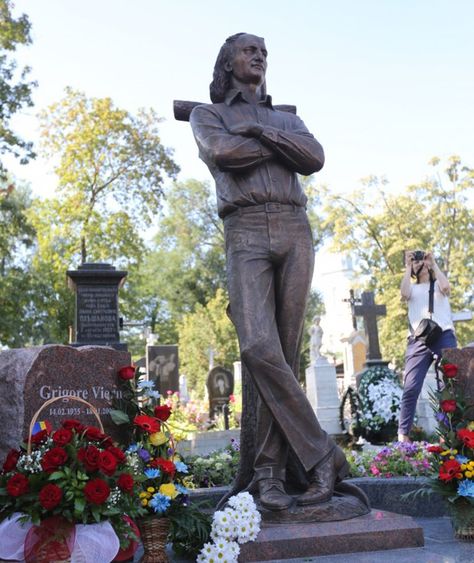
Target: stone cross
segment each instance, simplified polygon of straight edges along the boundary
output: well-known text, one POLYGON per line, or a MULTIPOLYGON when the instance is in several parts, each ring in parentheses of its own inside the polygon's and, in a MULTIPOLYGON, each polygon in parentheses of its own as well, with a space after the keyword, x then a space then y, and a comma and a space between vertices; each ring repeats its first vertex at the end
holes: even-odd
POLYGON ((352 307, 353 315, 363 317, 364 321, 364 325, 369 344, 367 358, 367 363, 381 362, 381 352, 380 354, 377 324, 377 316, 386 316, 386 305, 375 305, 374 293, 370 291, 366 291, 362 293, 360 305, 353 304, 352 307))
POLYGON ((359 303, 362 301, 359 299, 355 298, 354 291, 353 289, 350 289, 349 293, 350 295, 349 299, 343 299, 343 302, 347 302, 350 304, 352 313, 352 322, 354 330, 357 330, 357 323, 356 316, 354 313, 354 305, 359 303))

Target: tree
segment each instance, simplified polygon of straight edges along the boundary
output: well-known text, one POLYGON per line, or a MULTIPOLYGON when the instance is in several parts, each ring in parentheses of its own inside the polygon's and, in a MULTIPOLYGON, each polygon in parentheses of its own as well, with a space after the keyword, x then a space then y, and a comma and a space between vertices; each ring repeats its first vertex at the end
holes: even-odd
POLYGON ((152 249, 145 258, 141 273, 139 291, 142 297, 143 313, 152 331, 158 333, 161 342, 176 342, 178 336, 177 325, 185 314, 192 312, 197 305, 205 306, 215 295, 218 288, 225 288, 225 262, 222 221, 217 217, 214 199, 208 184, 194 180, 190 180, 167 187, 164 194, 166 203, 159 218, 157 232, 153 240, 152 249))
POLYGON ((179 169, 170 156, 173 151, 162 146, 158 131, 159 119, 154 111, 142 109, 135 116, 124 110, 116 108, 110 98, 87 98, 84 93, 67 88, 64 99, 52 105, 40 114, 41 147, 45 156, 55 160, 55 171, 58 176, 60 200, 74 210, 75 229, 72 233, 83 262, 88 259, 88 244, 91 237, 95 214, 110 215, 110 209, 120 208, 143 226, 149 226, 160 207, 165 177, 174 177, 179 169))
MULTIPOLYGON (((26 80, 30 70, 29 66, 18 71, 16 61, 11 58, 10 54, 14 52, 18 45, 27 45, 31 43, 30 30, 31 26, 28 17, 24 14, 15 19, 12 14, 13 3, 9 0, 0 0, 0 154, 10 153, 19 158, 21 163, 26 163, 31 158, 35 156, 32 147, 32 143, 23 140, 14 132, 10 125, 11 118, 24 107, 29 107, 33 105, 31 94, 32 88, 36 86, 36 82, 26 80)), ((6 171, 4 165, 0 162, 0 179, 6 181, 6 171)))
POLYGON ((27 217, 28 210, 31 205, 31 199, 30 190, 25 186, 20 185, 15 187, 13 183, 7 182, 6 187, 0 187, 0 309, 2 313, 0 317, 0 345, 19 346, 23 345, 30 340, 31 334, 29 330, 32 277, 31 270, 31 255, 35 239, 35 232, 27 217))
POLYGON ((228 301, 227 293, 222 289, 218 289, 215 295, 205 306, 197 304, 193 312, 185 315, 179 325, 179 337, 181 369, 186 374, 189 388, 195 391, 199 398, 203 396, 206 378, 209 370, 209 353, 214 353, 214 363, 232 370, 233 362, 239 359, 238 342, 234 327, 226 313, 228 301))
POLYGON ((158 134, 159 119, 153 111, 140 110, 136 116, 115 107, 110 99, 88 99, 84 94, 67 89, 65 98, 41 114, 40 122, 44 155, 54 159, 59 185, 56 197, 44 200, 37 199, 27 215, 37 234, 36 251, 32 261, 35 300, 30 304, 33 317, 32 335, 35 343, 54 342, 67 342, 74 311, 74 294, 67 286, 66 270, 76 268, 83 260, 108 262, 129 272, 127 283, 121 291, 121 313, 127 318, 134 318, 140 303, 136 291, 139 267, 146 252, 143 231, 145 226, 150 225, 161 204, 163 185, 167 177, 173 177, 178 169, 171 157, 170 151, 162 146, 158 134))
MULTIPOLYGON (((474 187, 474 173, 472 169, 462 165, 459 157, 452 156, 449 160, 443 174, 439 169, 440 159, 434 159, 431 163, 435 168, 435 175, 416 185, 411 186, 401 195, 389 194, 385 181, 375 177, 368 178, 364 183, 364 188, 348 196, 338 194, 331 197, 326 208, 326 225, 333 225, 334 248, 338 251, 351 253, 358 258, 360 273, 367 281, 367 288, 376 290, 379 302, 387 305, 387 316, 379 323, 382 351, 385 358, 397 360, 398 365, 402 365, 405 337, 407 329, 406 310, 400 302, 399 288, 403 272, 403 250, 417 248, 432 249, 440 266, 449 276, 452 285, 451 306, 455 311, 472 305, 472 281, 474 274, 474 230, 472 211, 468 206, 467 194, 474 187)), ((474 327, 462 323, 456 330, 460 343, 468 343, 474 337, 474 327)))

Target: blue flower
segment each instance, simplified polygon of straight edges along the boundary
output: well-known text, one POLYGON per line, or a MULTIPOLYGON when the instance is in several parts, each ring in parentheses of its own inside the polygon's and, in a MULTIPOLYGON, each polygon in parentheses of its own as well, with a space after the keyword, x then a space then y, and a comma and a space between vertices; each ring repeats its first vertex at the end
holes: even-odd
POLYGON ((181 494, 188 494, 188 489, 185 487, 179 484, 175 484, 175 487, 177 491, 181 494))
POLYGON ((145 463, 149 461, 151 457, 150 453, 145 449, 141 448, 138 453, 140 457, 145 463))
POLYGON ((135 444, 130 445, 126 451, 128 452, 126 453, 133 453, 138 451, 139 447, 139 445, 135 443, 135 444))
POLYGON ((161 395, 160 394, 158 391, 154 390, 148 390, 147 393, 148 397, 151 398, 155 399, 159 399, 161 395))
POLYGON ((176 461, 174 462, 175 464, 176 470, 181 473, 188 473, 188 466, 184 463, 180 461, 176 461))
POLYGON ((166 511, 170 504, 170 498, 160 493, 156 493, 149 502, 149 506, 151 506, 156 513, 161 514, 166 511))
POLYGON ((137 385, 140 390, 147 389, 153 389, 154 385, 155 385, 154 381, 139 381, 137 385))
POLYGON ((159 477, 161 473, 159 469, 151 468, 147 468, 144 472, 145 475, 149 478, 155 478, 159 477))
POLYGON ((470 480, 461 480, 458 486, 457 494, 460 496, 466 497, 470 497, 474 498, 474 482, 470 480))
POLYGON ((456 455, 455 458, 458 463, 463 464, 467 463, 469 460, 469 458, 465 456, 461 455, 456 455))

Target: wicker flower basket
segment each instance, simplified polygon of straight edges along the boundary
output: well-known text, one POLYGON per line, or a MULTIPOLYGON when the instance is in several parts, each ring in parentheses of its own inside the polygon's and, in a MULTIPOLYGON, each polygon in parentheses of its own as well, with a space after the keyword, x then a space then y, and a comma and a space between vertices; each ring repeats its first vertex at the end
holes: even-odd
POLYGON ((170 524, 169 519, 164 517, 149 516, 136 521, 140 532, 144 550, 144 555, 140 563, 168 563, 169 560, 166 554, 167 537, 169 532, 170 524))
POLYGON ((453 503, 450 508, 455 538, 466 541, 474 541, 474 506, 468 502, 460 500, 453 503))

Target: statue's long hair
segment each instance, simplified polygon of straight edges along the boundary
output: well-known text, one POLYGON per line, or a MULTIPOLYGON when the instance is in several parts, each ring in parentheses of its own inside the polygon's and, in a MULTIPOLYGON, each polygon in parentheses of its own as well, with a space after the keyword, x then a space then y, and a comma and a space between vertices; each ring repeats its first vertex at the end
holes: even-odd
MULTIPOLYGON (((222 46, 217 57, 213 73, 213 79, 210 85, 210 98, 213 103, 220 103, 224 101, 227 93, 231 86, 232 70, 226 70, 226 63, 231 61, 233 57, 235 41, 242 35, 248 35, 244 32, 240 32, 227 38, 225 42, 222 46)), ((262 87, 262 92, 264 96, 266 92, 266 84, 264 83, 262 87)))

